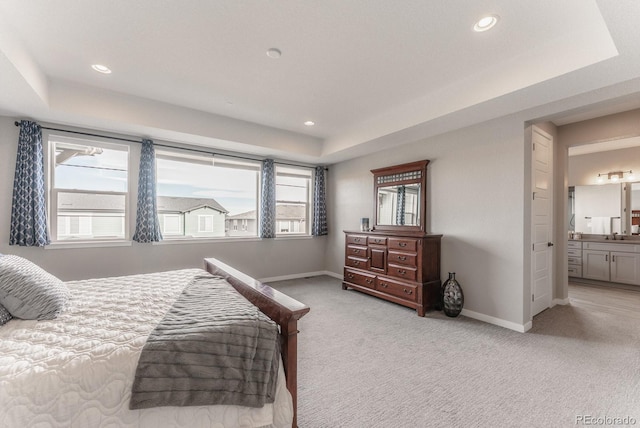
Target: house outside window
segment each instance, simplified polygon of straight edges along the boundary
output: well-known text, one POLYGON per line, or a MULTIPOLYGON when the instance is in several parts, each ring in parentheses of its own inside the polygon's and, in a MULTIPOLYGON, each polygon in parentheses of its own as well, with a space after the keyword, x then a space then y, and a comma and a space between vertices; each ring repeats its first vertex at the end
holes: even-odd
POLYGON ((308 168, 276 165, 276 225, 277 235, 310 235, 310 225, 311 195, 312 170, 308 168))
POLYGON ((181 234, 162 234, 167 239, 202 238, 257 236, 257 230, 235 231, 230 223, 236 215, 249 215, 256 223, 257 215, 260 165, 259 161, 243 160, 216 155, 202 154, 178 150, 164 150, 156 150, 158 213, 160 219, 167 215, 179 215, 182 226, 181 234))
POLYGON ((90 139, 69 137, 61 135, 44 134, 48 147, 47 171, 49 178, 51 234, 53 241, 83 241, 128 239, 129 197, 129 145, 115 143, 102 138, 90 139))

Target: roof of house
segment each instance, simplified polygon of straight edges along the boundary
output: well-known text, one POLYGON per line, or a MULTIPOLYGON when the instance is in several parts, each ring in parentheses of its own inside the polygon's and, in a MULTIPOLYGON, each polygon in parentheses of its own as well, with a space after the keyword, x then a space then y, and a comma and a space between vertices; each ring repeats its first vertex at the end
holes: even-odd
POLYGON ((208 207, 226 214, 230 211, 227 210, 213 198, 199 198, 177 197, 171 197, 157 196, 158 212, 178 212, 183 213, 192 211, 204 207, 208 207))
MULTIPOLYGON (((276 206, 276 219, 285 219, 289 220, 298 219, 305 219, 305 206, 301 205, 287 204, 281 204, 276 206)), ((252 210, 246 212, 225 217, 229 220, 252 219, 257 219, 256 210, 252 210)))
MULTIPOLYGON (((72 193, 58 192, 58 205, 61 210, 78 211, 123 211, 125 208, 125 198, 119 195, 110 195, 79 193, 72 193)), ((226 214, 228 211, 213 198, 164 197, 164 196, 157 197, 158 213, 169 212, 186 213, 204 207, 208 207, 226 214)))

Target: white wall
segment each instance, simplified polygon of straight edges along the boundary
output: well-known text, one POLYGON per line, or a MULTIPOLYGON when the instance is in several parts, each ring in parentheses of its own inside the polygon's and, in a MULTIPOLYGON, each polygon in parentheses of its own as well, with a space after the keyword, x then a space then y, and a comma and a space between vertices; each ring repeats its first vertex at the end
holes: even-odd
POLYGON ((455 272, 465 294, 465 309, 516 329, 529 321, 528 311, 523 308, 525 284, 523 272, 524 248, 524 209, 523 197, 525 166, 524 122, 514 117, 503 118, 403 146, 401 150, 393 149, 333 165, 330 170, 328 211, 330 228, 334 232, 328 237, 327 258, 327 269, 341 275, 344 261, 344 230, 358 230, 361 216, 373 218, 373 182, 371 169, 429 158, 427 192, 427 229, 429 233, 443 234, 441 276, 443 280, 447 278, 447 272, 455 272))
MULTIPOLYGON (((247 242, 230 242, 183 244, 164 243, 160 244, 133 244, 128 247, 66 249, 8 246, 13 181, 19 128, 14 125, 15 118, 0 117, 0 253, 16 254, 29 259, 64 280, 123 275, 191 267, 202 267, 204 257, 215 257, 256 278, 265 278, 320 271, 324 270, 325 237, 304 239, 272 240, 258 240, 247 242)), ((133 144, 131 154, 135 166, 130 177, 137 177, 137 165, 139 161, 139 145, 133 144)), ((129 223, 135 224, 135 207, 129 223)), ((136 194, 131 194, 131 201, 136 201, 136 194)))

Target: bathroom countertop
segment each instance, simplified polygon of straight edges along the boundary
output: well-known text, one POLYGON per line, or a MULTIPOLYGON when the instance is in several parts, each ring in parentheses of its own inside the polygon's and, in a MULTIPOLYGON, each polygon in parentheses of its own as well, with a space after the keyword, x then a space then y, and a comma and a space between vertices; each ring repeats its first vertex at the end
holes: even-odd
POLYGON ((597 238, 584 238, 580 239, 570 239, 567 241, 582 242, 590 242, 603 243, 626 244, 640 244, 640 239, 635 238, 631 239, 619 239, 619 238, 615 240, 611 239, 597 238))

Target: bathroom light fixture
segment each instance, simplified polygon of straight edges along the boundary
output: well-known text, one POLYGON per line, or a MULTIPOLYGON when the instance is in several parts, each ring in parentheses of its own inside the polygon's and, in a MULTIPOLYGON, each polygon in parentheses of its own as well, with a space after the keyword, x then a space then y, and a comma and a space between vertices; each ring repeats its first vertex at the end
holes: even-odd
POLYGON ((474 31, 479 32, 483 32, 488 30, 495 26, 499 19, 499 16, 494 14, 490 15, 487 15, 481 18, 475 23, 474 27, 474 31))
POLYGON ((615 183, 620 181, 624 179, 624 174, 629 174, 626 180, 633 180, 634 178, 632 170, 626 171, 613 171, 606 173, 599 173, 597 177, 597 183, 601 184, 605 182, 605 177, 610 182, 615 183))
POLYGON ((99 64, 94 64, 90 67, 92 67, 92 69, 100 73, 105 74, 111 74, 112 71, 106 66, 99 64))

